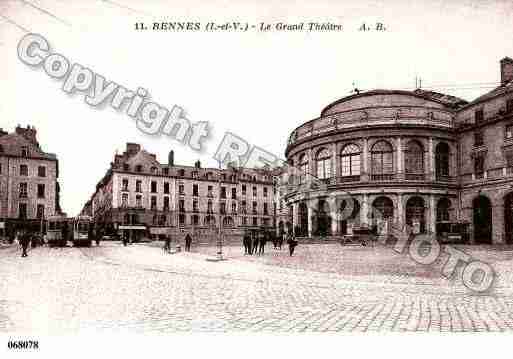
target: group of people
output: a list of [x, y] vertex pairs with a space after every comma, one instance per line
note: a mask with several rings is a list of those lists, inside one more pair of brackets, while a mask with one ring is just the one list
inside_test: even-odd
[[260, 255], [264, 254], [265, 250], [265, 246], [268, 239], [268, 234], [265, 232], [251, 232], [245, 231], [243, 238], [243, 243], [245, 254], [250, 255], [256, 254], [254, 255]]
[[[190, 253], [192, 241], [192, 237], [188, 232], [185, 236], [185, 251]], [[170, 236], [166, 236], [163, 249], [164, 251], [169, 252], [171, 251], [171, 238]]]
[[260, 231], [246, 231], [243, 236], [243, 240], [244, 252], [245, 255], [263, 255], [265, 252], [265, 247], [266, 243], [270, 240], [273, 242], [274, 248], [281, 250], [283, 245], [284, 239], [287, 236], [287, 243], [289, 246], [289, 253], [291, 257], [294, 252], [295, 247], [297, 246], [298, 242], [292, 234], [287, 235], [283, 233], [279, 235], [274, 235], [270, 232], [265, 230]]

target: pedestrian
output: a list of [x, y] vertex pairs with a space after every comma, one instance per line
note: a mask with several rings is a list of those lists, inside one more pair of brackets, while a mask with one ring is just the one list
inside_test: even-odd
[[265, 247], [267, 240], [267, 234], [265, 230], [262, 230], [259, 237], [259, 250], [258, 254], [261, 255], [263, 255], [265, 251]]
[[128, 241], [127, 235], [128, 236], [127, 232], [124, 232], [123, 235], [123, 240], [122, 238], [123, 244], [126, 248]]
[[95, 241], [97, 246], [101, 245], [100, 244], [100, 240], [102, 236], [102, 230], [97, 230], [95, 234]]
[[289, 250], [290, 256], [292, 256], [294, 252], [295, 247], [298, 245], [298, 241], [296, 240], [292, 234], [289, 234], [289, 236], [287, 242], [289, 246]]
[[26, 257], [28, 256], [27, 251], [29, 244], [31, 240], [29, 233], [25, 230], [22, 230], [21, 233], [18, 234], [18, 239], [22, 248], [22, 257]]
[[257, 253], [259, 242], [258, 233], [257, 231], [253, 231], [252, 236], [253, 234], [252, 249], [252, 254], [258, 255], [257, 254], [259, 253]]
[[165, 242], [164, 247], [163, 246], [164, 251], [169, 253], [171, 249], [171, 240], [170, 236], [166, 236], [165, 238]]
[[243, 243], [245, 252], [244, 254], [252, 255], [251, 254], [251, 237], [249, 233], [250, 232], [245, 231], [243, 237]]
[[185, 239], [185, 250], [186, 252], [190, 252], [191, 245], [192, 241], [192, 238], [189, 233], [187, 233]]
[[283, 232], [279, 234], [278, 243], [278, 247], [280, 251], [282, 248], [282, 246], [284, 241], [285, 233]]

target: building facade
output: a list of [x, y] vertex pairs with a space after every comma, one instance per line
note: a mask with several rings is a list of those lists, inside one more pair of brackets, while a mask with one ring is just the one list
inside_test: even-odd
[[36, 129], [29, 126], [25, 128], [18, 126], [12, 134], [0, 129], [0, 222], [5, 229], [9, 227], [24, 226], [30, 224], [37, 226], [43, 219], [61, 212], [59, 201], [58, 162], [55, 154], [44, 152], [38, 142]]
[[82, 213], [92, 215], [96, 224], [110, 231], [116, 230], [136, 240], [149, 234], [155, 237], [172, 234], [181, 231], [193, 232], [207, 240], [216, 237], [220, 224], [226, 235], [239, 233], [241, 229], [267, 227], [272, 229], [275, 225], [275, 194], [273, 190], [273, 175], [271, 171], [239, 168], [219, 169], [202, 167], [198, 160], [194, 166], [175, 165], [173, 151], [169, 152], [168, 163], [162, 165], [154, 154], [148, 153], [137, 144], [129, 143], [124, 153], [116, 156], [105, 176], [97, 185], [94, 193], [84, 207]]
[[[289, 165], [295, 169], [296, 174], [289, 179], [294, 185], [285, 195], [285, 201], [291, 214], [293, 226], [304, 236], [348, 234], [355, 226], [374, 226], [382, 234], [409, 224], [416, 232], [435, 233], [441, 230], [443, 223], [453, 222], [468, 223], [471, 240], [477, 243], [513, 243], [513, 65], [513, 60], [506, 58], [501, 61], [501, 84], [494, 90], [469, 103], [456, 97], [419, 89], [411, 91], [377, 90], [359, 93], [336, 101], [324, 108], [319, 117], [296, 128], [289, 137], [286, 156]], [[323, 186], [322, 191], [314, 187], [307, 191], [296, 189], [311, 176]]]

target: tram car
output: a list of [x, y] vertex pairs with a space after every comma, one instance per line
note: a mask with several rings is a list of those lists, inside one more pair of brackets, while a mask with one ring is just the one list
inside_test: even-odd
[[90, 247], [92, 242], [92, 238], [90, 237], [92, 222], [92, 217], [88, 216], [81, 215], [74, 218], [73, 225], [73, 246], [85, 246]]
[[67, 223], [67, 219], [62, 216], [51, 216], [46, 219], [46, 241], [50, 247], [58, 246], [62, 247], [66, 246], [67, 240], [66, 235]]

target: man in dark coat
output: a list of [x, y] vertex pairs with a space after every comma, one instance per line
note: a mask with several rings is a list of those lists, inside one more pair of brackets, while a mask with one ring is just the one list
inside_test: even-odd
[[25, 230], [22, 230], [18, 237], [19, 239], [20, 244], [22, 248], [22, 257], [28, 257], [27, 250], [31, 241], [31, 237], [29, 233]]
[[263, 229], [259, 235], [259, 250], [258, 254], [261, 255], [263, 255], [265, 251], [265, 246], [268, 238], [267, 237], [267, 232], [264, 230]]
[[291, 234], [289, 234], [289, 238], [288, 238], [287, 242], [289, 246], [289, 250], [290, 256], [292, 256], [294, 252], [294, 250], [298, 243], [295, 239], [293, 235]]
[[251, 234], [253, 235], [252, 248], [252, 254], [257, 254], [259, 241], [258, 232], [255, 231]]
[[189, 233], [187, 233], [185, 239], [185, 250], [186, 252], [190, 252], [191, 245], [192, 241], [192, 238]]
[[251, 239], [247, 231], [245, 231], [243, 237], [244, 254], [251, 254]]

